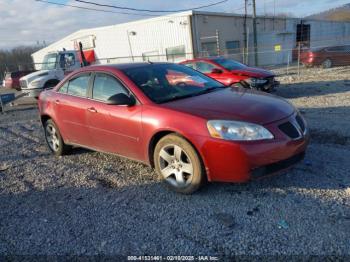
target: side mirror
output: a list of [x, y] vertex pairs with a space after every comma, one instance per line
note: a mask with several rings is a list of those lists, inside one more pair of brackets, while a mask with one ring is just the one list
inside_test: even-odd
[[134, 96], [130, 95], [130, 97], [123, 93], [120, 93], [112, 96], [107, 100], [107, 104], [110, 105], [117, 105], [132, 106], [136, 104], [136, 98], [135, 100]]
[[224, 72], [222, 70], [218, 68], [213, 68], [215, 69], [212, 69], [211, 73], [214, 74], [220, 74]]

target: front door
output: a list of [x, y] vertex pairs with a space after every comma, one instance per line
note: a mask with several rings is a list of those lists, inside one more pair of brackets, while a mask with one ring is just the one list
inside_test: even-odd
[[[229, 76], [225, 69], [223, 69], [213, 64], [208, 62], [200, 61], [201, 62], [196, 62], [196, 70], [197, 70], [218, 81], [225, 85], [226, 85], [230, 84], [231, 78], [232, 77], [230, 73]], [[218, 72], [213, 72], [214, 69], [217, 69], [221, 71], [220, 73]]]
[[110, 105], [106, 103], [109, 97], [119, 93], [124, 93], [129, 95], [129, 91], [124, 87], [118, 79], [111, 75], [102, 73], [96, 73], [93, 83], [93, 86], [91, 96], [93, 105], [88, 111], [88, 122], [90, 135], [94, 144], [94, 148], [104, 151], [114, 153], [136, 159], [142, 158], [141, 141], [141, 110], [142, 106], [138, 104], [130, 107], [126, 106]]

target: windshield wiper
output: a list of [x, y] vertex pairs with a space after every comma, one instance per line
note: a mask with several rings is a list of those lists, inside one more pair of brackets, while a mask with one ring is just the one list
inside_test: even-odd
[[221, 87], [211, 87], [196, 93], [193, 93], [185, 95], [174, 95], [168, 99], [165, 100], [160, 102], [161, 103], [168, 102], [176, 100], [181, 99], [192, 97], [193, 97], [209, 93], [217, 89], [225, 88], [227, 87], [223, 86]]
[[209, 93], [215, 90], [222, 88], [225, 88], [223, 87], [211, 87], [209, 88], [208, 88], [194, 94], [195, 96]]
[[162, 101], [159, 102], [162, 103], [163, 103], [172, 101], [185, 98], [192, 97], [195, 95], [193, 94], [188, 94], [186, 95], [174, 95], [168, 99], [166, 99]]

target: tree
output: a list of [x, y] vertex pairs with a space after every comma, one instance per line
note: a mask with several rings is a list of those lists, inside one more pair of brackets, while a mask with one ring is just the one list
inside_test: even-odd
[[41, 46], [20, 46], [14, 48], [10, 50], [0, 50], [0, 80], [2, 81], [4, 77], [6, 72], [9, 72], [21, 70], [34, 70], [34, 66], [31, 54], [42, 48]]

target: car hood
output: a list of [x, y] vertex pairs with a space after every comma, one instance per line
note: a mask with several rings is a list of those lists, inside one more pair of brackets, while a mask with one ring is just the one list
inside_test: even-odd
[[231, 72], [236, 75], [248, 76], [249, 77], [262, 78], [274, 76], [274, 73], [268, 70], [258, 68], [250, 67], [245, 67], [245, 68], [237, 70], [232, 70]]
[[35, 78], [44, 76], [49, 75], [50, 71], [48, 70], [39, 70], [41, 71], [37, 71], [29, 74], [20, 78], [20, 80], [27, 80]]
[[190, 114], [209, 120], [217, 119], [218, 120], [234, 120], [243, 121], [260, 124], [266, 124], [286, 118], [295, 112], [295, 107], [285, 100], [272, 95], [246, 89], [226, 88], [206, 94], [165, 103], [162, 105], [168, 108]]

